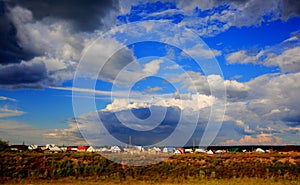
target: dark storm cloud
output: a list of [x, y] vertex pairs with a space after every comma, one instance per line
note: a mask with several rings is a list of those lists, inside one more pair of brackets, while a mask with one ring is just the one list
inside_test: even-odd
[[13, 23], [7, 14], [8, 10], [5, 5], [4, 1], [0, 1], [0, 64], [17, 63], [21, 61], [22, 60], [28, 60], [32, 58], [33, 54], [29, 52], [24, 51], [20, 46], [16, 37], [17, 30]]
[[17, 30], [16, 26], [9, 14], [11, 9], [18, 6], [28, 9], [32, 12], [34, 20], [39, 21], [47, 20], [50, 21], [63, 20], [71, 24], [74, 32], [79, 31], [90, 32], [96, 29], [100, 29], [106, 26], [106, 24], [113, 24], [102, 21], [105, 16], [109, 16], [112, 11], [117, 12], [119, 8], [118, 1], [114, 0], [105, 0], [101, 1], [93, 0], [88, 0], [84, 1], [78, 0], [69, 1], [65, 0], [28, 0], [24, 1], [20, 0], [11, 0], [9, 1], [0, 1], [0, 64], [19, 63], [23, 60], [27, 61], [38, 55], [21, 47], [22, 43], [18, 40], [17, 35], [18, 32], [22, 32], [24, 30]]
[[20, 6], [30, 10], [32, 12], [33, 16], [36, 20], [41, 20], [48, 17], [53, 18], [62, 19], [71, 22], [76, 30], [83, 31], [93, 31], [99, 28], [106, 25], [102, 22], [102, 18], [108, 15], [112, 11], [118, 11], [119, 6], [117, 0], [84, 0], [86, 1], [80, 0], [74, 0], [70, 1], [66, 0], [25, 0], [27, 1], [21, 0], [10, 0], [10, 6]]
[[11, 64], [0, 68], [0, 85], [17, 85], [25, 87], [28, 85], [31, 87], [36, 85], [36, 86], [40, 86], [36, 84], [43, 82], [42, 81], [47, 77], [47, 75], [46, 69], [44, 63], [34, 63], [30, 65], [24, 64], [26, 63], [22, 63], [20, 64]]
[[[167, 107], [166, 114], [160, 125], [151, 130], [147, 131], [138, 131], [130, 128], [121, 123], [117, 117], [114, 112], [98, 112], [102, 122], [111, 135], [123, 142], [126, 143], [128, 142], [128, 137], [130, 136], [135, 139], [132, 140], [132, 144], [139, 145], [152, 145], [157, 143], [167, 138], [173, 132], [177, 125], [179, 121], [181, 112], [179, 108], [175, 107]], [[149, 115], [149, 108], [139, 108], [137, 109], [132, 109], [133, 113], [141, 119], [146, 119]], [[155, 106], [150, 109], [161, 109]], [[122, 111], [118, 113], [118, 114], [122, 114]], [[124, 113], [127, 114], [127, 112]]]
[[300, 1], [298, 0], [283, 0], [282, 3], [283, 18], [286, 19], [287, 19], [291, 16], [296, 15], [300, 15]]
[[289, 116], [282, 119], [283, 121], [287, 122], [287, 125], [291, 127], [299, 127], [300, 125], [300, 113], [296, 112], [298, 113], [294, 115], [289, 115]]

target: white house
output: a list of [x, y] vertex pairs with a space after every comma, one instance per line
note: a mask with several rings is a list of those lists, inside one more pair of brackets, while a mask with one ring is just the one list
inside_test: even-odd
[[258, 147], [255, 151], [255, 152], [260, 153], [265, 153], [265, 151], [263, 149], [259, 148]]
[[52, 152], [61, 152], [62, 151], [59, 147], [54, 144], [46, 144], [46, 149], [48, 149]]
[[62, 152], [66, 152], [67, 151], [67, 147], [64, 146], [60, 147], [60, 148]]
[[188, 148], [184, 150], [186, 154], [187, 153], [193, 153], [193, 149], [189, 148]]
[[215, 153], [217, 154], [226, 153], [226, 150], [216, 150]]
[[120, 153], [121, 151], [121, 149], [117, 146], [113, 146], [110, 148], [111, 152], [116, 153]]
[[207, 154], [211, 154], [209, 155], [214, 154], [212, 150], [207, 151]]
[[150, 150], [154, 150], [156, 152], [161, 152], [161, 149], [157, 147], [154, 147]]
[[176, 149], [174, 153], [174, 154], [178, 155], [181, 154], [180, 150]]
[[171, 153], [175, 151], [175, 148], [171, 147], [164, 147], [162, 152], [165, 153]]
[[195, 151], [197, 153], [206, 153], [207, 152], [206, 149], [202, 148], [196, 148]]
[[88, 152], [95, 152], [96, 151], [94, 147], [93, 146], [89, 146], [87, 150], [85, 151]]
[[141, 146], [135, 146], [135, 149], [141, 152], [145, 151], [145, 149]]
[[28, 148], [30, 150], [37, 150], [38, 149], [38, 145], [29, 145]]

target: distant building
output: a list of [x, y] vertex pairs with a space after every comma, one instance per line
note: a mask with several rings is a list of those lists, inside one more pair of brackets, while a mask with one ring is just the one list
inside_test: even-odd
[[257, 148], [255, 151], [255, 152], [260, 153], [265, 153], [265, 150], [261, 149], [262, 148]]
[[171, 153], [175, 151], [175, 148], [173, 147], [164, 147], [162, 152], [165, 153]]
[[175, 150], [174, 154], [177, 155], [181, 154], [181, 153], [178, 149], [176, 150]]
[[212, 150], [207, 151], [206, 153], [211, 155], [214, 154]]
[[78, 146], [77, 151], [78, 152], [86, 152], [89, 147], [90, 146]]
[[224, 150], [216, 150], [215, 153], [218, 154], [226, 153], [228, 151]]
[[11, 151], [24, 151], [28, 150], [28, 146], [23, 144], [21, 145], [11, 145], [10, 148]]
[[69, 146], [68, 148], [67, 146], [67, 151], [70, 152], [77, 152], [78, 149], [77, 146]]
[[86, 151], [89, 152], [95, 152], [96, 151], [94, 147], [93, 146], [89, 146]]
[[184, 153], [193, 153], [193, 149], [191, 148], [186, 148], [184, 151]]
[[39, 146], [37, 145], [29, 145], [28, 148], [28, 150], [36, 150], [34, 151], [39, 150]]
[[149, 153], [155, 154], [161, 152], [161, 149], [159, 147], [155, 147], [155, 146], [151, 148], [147, 148], [146, 152], [147, 151]]
[[60, 148], [54, 144], [46, 144], [46, 149], [52, 152], [61, 152], [62, 151], [61, 148]]
[[112, 146], [110, 149], [111, 152], [116, 153], [120, 153], [121, 151], [120, 147], [118, 146]]
[[204, 148], [196, 148], [195, 151], [197, 153], [206, 153], [208, 151]]

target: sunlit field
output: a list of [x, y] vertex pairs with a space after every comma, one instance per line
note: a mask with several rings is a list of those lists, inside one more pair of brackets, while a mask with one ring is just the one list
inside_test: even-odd
[[26, 153], [1, 153], [0, 170], [1, 183], [8, 184], [139, 184], [143, 185], [150, 184], [201, 184], [205, 185], [216, 184], [256, 184], [300, 184], [300, 180], [299, 176], [300, 170], [300, 154], [291, 152], [284, 154], [277, 153], [265, 154], [247, 154], [241, 153], [217, 155], [195, 154], [176, 155], [164, 161], [157, 164], [145, 166], [126, 166], [110, 161], [98, 154], [80, 153], [67, 153], [47, 154], [33, 153], [30, 152]]
[[129, 180], [121, 182], [115, 181], [111, 182], [107, 181], [95, 180], [87, 178], [86, 179], [78, 180], [67, 179], [59, 180], [48, 180], [44, 181], [38, 180], [26, 180], [11, 182], [6, 183], [9, 185], [17, 184], [32, 185], [56, 185], [60, 184], [69, 185], [77, 184], [86, 185], [110, 185], [114, 184], [135, 185], [135, 184], [142, 185], [156, 184], [163, 185], [175, 185], [179, 184], [188, 185], [241, 185], [239, 184], [248, 185], [260, 185], [264, 184], [271, 185], [299, 185], [300, 181], [294, 180], [295, 181], [287, 180], [274, 180], [270, 179], [252, 178], [245, 178], [225, 179], [221, 179], [199, 180], [198, 181], [192, 180], [188, 180], [184, 182], [157, 182], [145, 181]]

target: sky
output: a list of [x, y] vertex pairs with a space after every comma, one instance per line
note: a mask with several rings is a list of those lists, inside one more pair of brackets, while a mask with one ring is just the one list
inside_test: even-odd
[[178, 0], [146, 1], [131, 0], [83, 1], [76, 0], [72, 1], [59, 0], [31, 1], [9, 0], [0, 2], [0, 137], [12, 144], [43, 144], [52, 143], [63, 145], [77, 145], [84, 144], [100, 146], [117, 144], [123, 146], [127, 144], [148, 146], [223, 145], [284, 144], [300, 144], [300, 20], [300, 2], [296, 0], [243, 0], [182, 1]]

